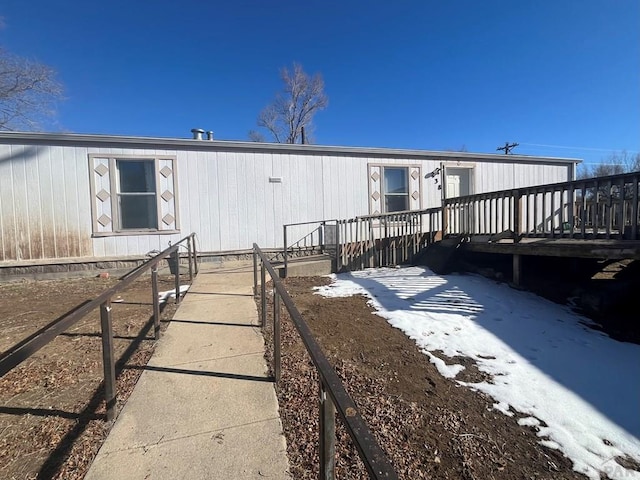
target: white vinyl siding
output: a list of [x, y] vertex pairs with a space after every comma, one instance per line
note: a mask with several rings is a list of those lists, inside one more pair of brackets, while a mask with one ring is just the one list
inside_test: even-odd
[[[341, 219], [383, 211], [382, 167], [408, 169], [410, 209], [437, 207], [442, 203], [441, 177], [423, 177], [445, 164], [456, 169], [473, 163], [472, 194], [570, 180], [574, 164], [560, 161], [505, 157], [476, 158], [471, 154], [463, 154], [459, 162], [433, 152], [405, 155], [400, 152], [343, 152], [339, 150], [307, 151], [305, 145], [294, 151], [261, 146], [241, 147], [220, 143], [184, 141], [178, 146], [158, 140], [156, 145], [136, 145], [115, 139], [108, 141], [79, 139], [72, 145], [73, 136], [61, 135], [59, 143], [47, 144], [42, 140], [22, 143], [10, 140], [8, 135], [0, 138], [0, 261], [75, 257], [116, 257], [145, 254], [152, 250], [161, 250], [185, 235], [196, 232], [199, 252], [216, 252], [250, 249], [254, 241], [264, 248], [283, 248], [283, 224], [328, 219]], [[135, 229], [119, 231], [117, 160], [154, 161], [157, 214], [157, 229]], [[269, 183], [269, 177], [281, 177], [281, 183]]]

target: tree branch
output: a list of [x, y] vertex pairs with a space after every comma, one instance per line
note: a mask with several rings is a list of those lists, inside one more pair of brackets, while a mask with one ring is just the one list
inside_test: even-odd
[[324, 83], [321, 75], [316, 74], [312, 77], [306, 74], [300, 64], [294, 63], [291, 70], [285, 67], [280, 72], [280, 76], [283, 83], [282, 93], [277, 94], [273, 102], [261, 111], [257, 120], [257, 125], [267, 129], [276, 143], [297, 143], [300, 138], [303, 126], [310, 131], [313, 118], [317, 112], [327, 107], [328, 99], [324, 92]]
[[15, 56], [0, 47], [0, 130], [7, 130], [30, 129], [38, 128], [41, 120], [54, 114], [56, 102], [62, 98], [62, 86], [55, 78], [55, 72], [47, 66]]

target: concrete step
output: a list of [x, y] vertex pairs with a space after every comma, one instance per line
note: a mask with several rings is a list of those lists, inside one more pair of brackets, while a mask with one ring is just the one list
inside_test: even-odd
[[[329, 255], [320, 255], [316, 256], [304, 257], [288, 260], [287, 271], [287, 277], [297, 277], [316, 276], [329, 275], [335, 270], [334, 266], [335, 262]], [[277, 269], [281, 278], [285, 277], [284, 265], [277, 265]]]

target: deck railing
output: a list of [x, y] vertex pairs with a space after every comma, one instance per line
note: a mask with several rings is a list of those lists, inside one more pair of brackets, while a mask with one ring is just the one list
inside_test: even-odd
[[412, 211], [403, 211], [383, 214], [367, 215], [338, 221], [337, 242], [337, 270], [359, 270], [365, 268], [411, 263], [417, 254], [425, 247], [434, 241], [438, 232], [442, 230], [440, 207], [422, 210]]
[[475, 235], [509, 237], [517, 241], [525, 237], [588, 239], [611, 239], [640, 240], [640, 172], [624, 174], [491, 192], [447, 199], [443, 201], [443, 207], [361, 216], [343, 220], [329, 220], [288, 224], [284, 225], [284, 244], [282, 255], [286, 277], [288, 261], [291, 257], [316, 253], [327, 253], [335, 258], [335, 271], [350, 270], [410, 263], [423, 248], [446, 235]]
[[77, 308], [48, 324], [37, 332], [11, 347], [0, 355], [0, 378], [24, 361], [94, 310], [100, 307], [100, 319], [101, 323], [105, 396], [108, 421], [116, 417], [116, 385], [111, 302], [112, 297], [126, 288], [144, 273], [151, 269], [151, 289], [152, 293], [154, 330], [155, 340], [160, 338], [160, 300], [158, 294], [158, 264], [166, 258], [173, 264], [172, 270], [175, 280], [175, 302], [180, 303], [180, 257], [179, 248], [186, 246], [189, 277], [190, 282], [198, 272], [197, 255], [195, 241], [195, 233], [192, 233], [140, 265], [122, 277], [117, 284], [101, 293], [98, 297], [81, 305]]
[[[281, 373], [281, 335], [280, 318], [281, 300], [284, 305], [309, 354], [319, 376], [319, 427], [320, 479], [325, 480], [333, 480], [335, 476], [335, 417], [336, 411], [351, 438], [368, 473], [370, 479], [397, 479], [397, 475], [360, 414], [356, 405], [347, 392], [337, 374], [329, 362], [291, 298], [271, 263], [258, 245], [253, 244], [254, 274], [254, 293], [260, 294], [262, 327], [266, 326], [267, 310], [266, 274], [268, 271], [273, 287], [273, 369], [276, 383], [280, 381]], [[260, 280], [258, 289], [258, 270], [260, 270]]]
[[500, 191], [446, 199], [444, 203], [443, 220], [446, 234], [479, 235], [491, 235], [509, 232], [516, 240], [525, 237], [640, 240], [639, 218], [640, 172], [631, 173]]

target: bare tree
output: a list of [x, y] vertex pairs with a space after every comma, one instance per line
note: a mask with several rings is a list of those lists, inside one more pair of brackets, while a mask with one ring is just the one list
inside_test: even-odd
[[55, 103], [62, 98], [62, 86], [55, 78], [55, 71], [48, 66], [13, 55], [0, 47], [0, 130], [16, 130], [20, 129], [31, 130], [37, 129], [44, 119], [55, 114]]
[[[579, 179], [586, 179], [598, 177], [604, 177], [640, 171], [640, 153], [631, 154], [625, 151], [611, 153], [599, 163], [590, 165], [586, 164], [580, 165], [577, 177]], [[619, 198], [622, 194], [626, 198], [631, 198], [633, 195], [634, 184], [630, 183], [623, 184], [621, 189], [619, 181], [601, 180], [598, 187], [588, 187], [584, 193], [587, 200], [591, 200], [595, 198], [601, 199], [614, 199]], [[581, 197], [582, 193], [578, 191], [578, 196]]]
[[[288, 143], [292, 144], [301, 142], [303, 127], [306, 135], [311, 133], [312, 119], [317, 112], [324, 109], [328, 104], [328, 99], [324, 92], [324, 82], [320, 74], [308, 75], [299, 63], [294, 63], [291, 71], [286, 67], [281, 70], [280, 75], [283, 82], [283, 90], [277, 94], [273, 102], [262, 110], [259, 115], [257, 121], [258, 126], [266, 129], [271, 135], [274, 141], [278, 143]], [[250, 131], [249, 136], [252, 141], [264, 141], [265, 137], [260, 132]]]
[[586, 164], [582, 164], [578, 172], [578, 178], [581, 179], [621, 174], [624, 173], [640, 171], [640, 153], [631, 154], [624, 150], [620, 152], [615, 152], [606, 157], [599, 163], [590, 165]]

